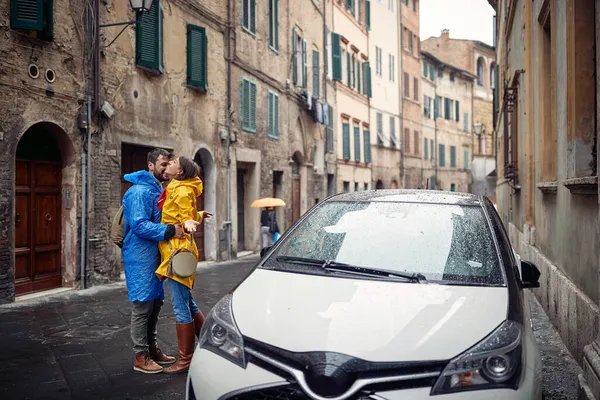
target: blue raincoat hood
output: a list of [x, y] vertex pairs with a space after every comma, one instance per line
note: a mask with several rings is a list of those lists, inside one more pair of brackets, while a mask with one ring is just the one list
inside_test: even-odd
[[155, 276], [155, 271], [161, 263], [160, 254], [158, 248], [158, 242], [164, 240], [167, 225], [160, 224], [161, 216], [157, 203], [162, 190], [153, 175], [146, 170], [124, 175], [126, 181], [133, 183], [132, 187], [127, 190], [122, 201], [123, 208], [125, 236], [122, 252], [129, 301], [146, 301], [156, 299], [164, 299], [164, 292], [163, 283]]

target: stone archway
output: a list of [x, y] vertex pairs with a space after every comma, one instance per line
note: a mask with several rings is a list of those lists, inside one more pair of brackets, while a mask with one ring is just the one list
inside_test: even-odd
[[398, 189], [398, 182], [394, 179], [393, 181], [392, 179], [391, 185], [391, 189]]
[[206, 219], [203, 223], [203, 229], [198, 232], [195, 236], [196, 243], [199, 251], [199, 260], [216, 260], [217, 256], [217, 234], [216, 213], [217, 209], [216, 204], [216, 170], [213, 155], [207, 147], [202, 146], [195, 152], [194, 161], [200, 166], [201, 172], [201, 178], [203, 182], [203, 194], [198, 200], [197, 206], [199, 210], [203, 209], [213, 213], [213, 217]]
[[383, 180], [377, 180], [376, 184], [375, 189], [378, 190], [384, 189], [384, 185], [382, 181]]
[[77, 254], [77, 228], [76, 201], [77, 197], [75, 179], [76, 173], [74, 164], [75, 151], [71, 140], [62, 128], [52, 122], [41, 122], [33, 125], [24, 132], [17, 145], [15, 159], [14, 220], [14, 249], [15, 259], [14, 278], [16, 295], [51, 289], [72, 283], [76, 276]]

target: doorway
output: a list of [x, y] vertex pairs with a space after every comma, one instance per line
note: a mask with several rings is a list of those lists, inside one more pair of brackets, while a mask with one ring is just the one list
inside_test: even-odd
[[16, 295], [50, 289], [62, 286], [62, 173], [63, 157], [60, 146], [53, 134], [41, 125], [34, 125], [23, 135], [18, 144], [16, 154], [15, 177], [15, 287]]
[[[205, 225], [204, 220], [201, 226], [194, 234], [194, 240], [196, 244], [198, 251], [198, 261], [203, 261], [206, 259], [205, 242]], [[197, 209], [199, 211], [205, 210], [205, 193], [206, 189], [204, 185], [206, 184], [205, 177], [205, 167], [202, 162], [202, 157], [196, 157], [195, 161], [200, 168], [200, 174], [199, 176], [203, 183], [203, 193], [198, 197], [196, 201]]]
[[246, 169], [237, 169], [237, 240], [238, 238], [237, 251], [238, 253], [245, 250], [245, 234], [244, 236], [245, 228], [245, 183]]

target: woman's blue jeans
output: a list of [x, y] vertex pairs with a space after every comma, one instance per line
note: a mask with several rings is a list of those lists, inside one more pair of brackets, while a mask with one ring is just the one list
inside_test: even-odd
[[183, 284], [171, 279], [167, 279], [169, 286], [170, 295], [177, 324], [186, 324], [192, 322], [192, 316], [200, 312], [192, 296], [191, 290]]

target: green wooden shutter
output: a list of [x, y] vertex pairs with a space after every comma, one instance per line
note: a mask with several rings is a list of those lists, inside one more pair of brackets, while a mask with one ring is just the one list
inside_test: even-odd
[[444, 167], [445, 165], [445, 145], [441, 144], [439, 144], [439, 156], [438, 154], [439, 161], [439, 165], [440, 167]]
[[371, 149], [370, 132], [369, 130], [365, 130], [363, 131], [364, 141], [364, 157], [365, 163], [370, 163], [371, 161]]
[[469, 120], [469, 113], [464, 113], [463, 118], [463, 128], [464, 132], [469, 132], [468, 126]]
[[427, 77], [429, 68], [428, 67], [427, 59], [426, 61], [424, 58], [423, 63], [423, 76]]
[[434, 160], [435, 159], [434, 148], [434, 140], [430, 140], [430, 159]]
[[450, 146], [450, 167], [452, 168], [456, 168], [456, 147], [454, 146]]
[[187, 26], [187, 84], [190, 86], [205, 89], [207, 88], [207, 36], [205, 28], [189, 24]]
[[469, 163], [468, 150], [464, 150], [464, 169], [467, 170], [469, 169]]
[[274, 113], [273, 111], [274, 117], [274, 128], [273, 133], [275, 137], [279, 138], [279, 133], [280, 115], [280, 111], [279, 96], [275, 95], [274, 96]]
[[439, 116], [439, 98], [436, 96], [434, 99], [434, 119], [437, 119]]
[[436, 80], [435, 79], [435, 69], [433, 65], [431, 63], [429, 66], [429, 76], [432, 81]]
[[250, 22], [249, 29], [251, 33], [255, 34], [256, 32], [256, 0], [249, 0], [250, 4]]
[[269, 91], [267, 94], [267, 106], [268, 110], [267, 117], [267, 134], [270, 138], [274, 136], [274, 105], [273, 94]]
[[320, 71], [319, 69], [320, 65], [320, 61], [319, 52], [315, 50], [313, 50], [312, 64], [313, 78], [313, 95], [317, 98], [321, 97], [320, 96]]
[[341, 46], [340, 35], [332, 32], [331, 34], [332, 42], [332, 74], [333, 80], [342, 81], [342, 67], [341, 50]]
[[[18, 29], [27, 30], [42, 31], [44, 27], [44, 0], [11, 0], [10, 5], [10, 21], [11, 29]], [[52, 9], [50, 9], [48, 14], [52, 15]]]
[[256, 84], [252, 82], [250, 84], [250, 128], [254, 133], [256, 130]]
[[361, 160], [361, 153], [360, 132], [360, 127], [356, 126], [354, 128], [354, 153], [355, 157], [354, 157], [356, 162], [360, 162]]
[[240, 116], [242, 124], [242, 129], [246, 129], [247, 127], [247, 120], [248, 122], [247, 113], [248, 108], [246, 104], [246, 103], [248, 95], [247, 94], [247, 81], [244, 79], [242, 79], [241, 96], [241, 111]]
[[279, 51], [279, 24], [278, 1], [280, 0], [273, 0], [274, 2], [274, 17], [275, 15], [274, 24], [274, 48]]
[[426, 138], [424, 138], [424, 142], [423, 150], [424, 148], [423, 154], [423, 158], [424, 160], [428, 160], [428, 139]]
[[459, 122], [460, 118], [459, 119], [460, 109], [460, 103], [457, 99], [455, 102], [456, 113], [455, 111], [455, 118], [456, 122]]
[[347, 161], [351, 160], [350, 159], [350, 127], [348, 123], [343, 123], [343, 139], [343, 159]]
[[365, 7], [365, 12], [366, 24], [367, 30], [370, 30], [371, 22], [370, 4], [370, 0], [366, 0]]
[[351, 87], [351, 60], [350, 53], [348, 52], [346, 53], [347, 57], [347, 86], [350, 87]]
[[298, 39], [298, 35], [295, 28], [293, 28], [293, 36], [292, 34], [293, 40], [293, 82], [296, 86], [298, 83], [298, 50], [297, 45]]
[[276, 50], [279, 50], [278, 25], [278, 0], [269, 0], [269, 46]]
[[303, 80], [302, 84], [304, 88], [307, 88], [308, 74], [308, 70], [307, 49], [307, 41], [303, 39], [302, 44], [302, 48], [303, 54], [302, 52], [303, 60]]
[[366, 66], [365, 70], [366, 74], [363, 76], [364, 80], [364, 86], [367, 88], [366, 95], [371, 98], [372, 96], [371, 74], [371, 69], [370, 64], [371, 63], [367, 62], [362, 65]]
[[361, 60], [357, 60], [356, 70], [357, 78], [357, 90], [360, 94], [361, 92], [361, 78], [362, 72], [361, 74], [362, 69], [362, 65], [360, 61]]
[[162, 23], [161, 6], [159, 0], [155, 0], [149, 12], [141, 16], [141, 20], [136, 26], [136, 64], [141, 67], [157, 72], [162, 72], [162, 42]]

